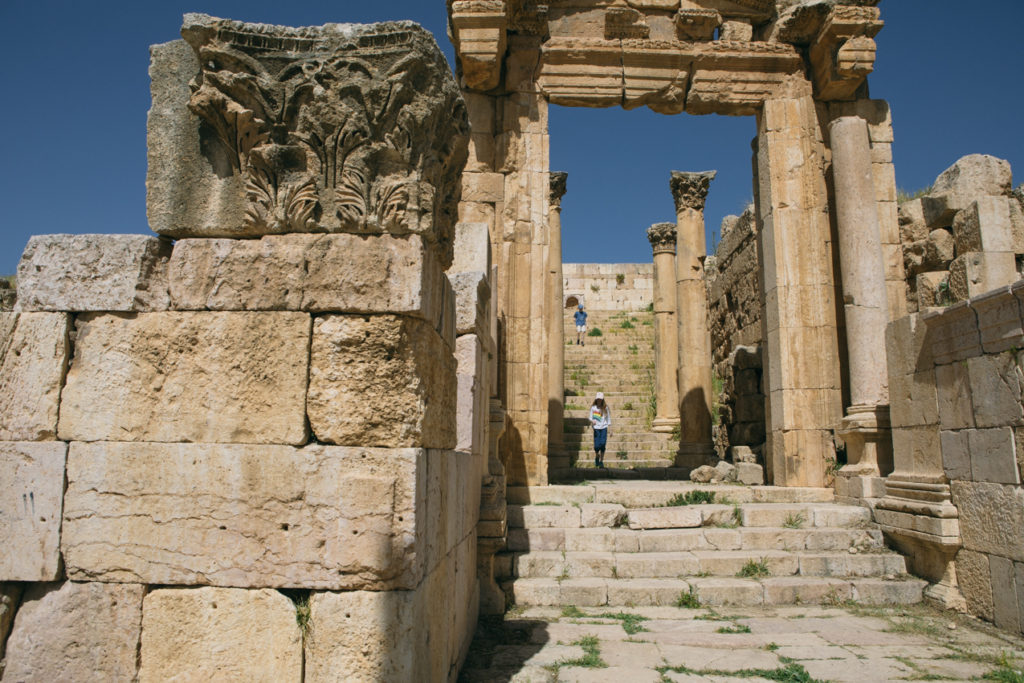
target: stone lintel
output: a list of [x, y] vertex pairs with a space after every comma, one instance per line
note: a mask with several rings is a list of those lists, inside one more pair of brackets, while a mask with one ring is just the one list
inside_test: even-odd
[[486, 91], [496, 88], [500, 81], [502, 59], [506, 49], [508, 20], [505, 3], [501, 0], [457, 0], [451, 4], [451, 19], [453, 38], [462, 68], [462, 76], [465, 87], [473, 90]]
[[703, 212], [711, 181], [715, 178], [717, 171], [690, 172], [671, 171], [670, 187], [675, 203], [677, 213], [687, 209]]

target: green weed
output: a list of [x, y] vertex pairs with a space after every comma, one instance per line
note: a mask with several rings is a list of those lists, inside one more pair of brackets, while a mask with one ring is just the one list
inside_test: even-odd
[[750, 626], [743, 624], [734, 624], [731, 626], [723, 626], [716, 630], [717, 633], [728, 634], [741, 634], [750, 633], [751, 631]]
[[691, 587], [688, 592], [681, 592], [676, 602], [676, 607], [683, 608], [694, 609], [700, 607], [700, 601], [693, 587]]
[[801, 529], [806, 522], [806, 519], [803, 513], [798, 513], [794, 514], [790, 513], [786, 518], [783, 524], [784, 528], [795, 529]]
[[587, 336], [594, 337], [599, 337], [603, 336], [603, 332], [599, 328], [595, 327], [587, 333]]
[[620, 328], [623, 329], [634, 329], [634, 325], [628, 320], [623, 320], [620, 324]]
[[670, 507], [703, 504], [710, 504], [715, 502], [716, 492], [700, 490], [693, 490], [682, 493], [677, 493], [664, 505]]
[[740, 578], [762, 578], [770, 576], [771, 573], [763, 557], [760, 561], [750, 560], [737, 572], [736, 576]]
[[584, 651], [584, 656], [573, 660], [563, 660], [558, 664], [561, 666], [575, 666], [589, 668], [605, 668], [609, 665], [600, 658], [599, 642], [598, 638], [592, 635], [588, 635], [581, 638], [571, 644], [581, 647]]

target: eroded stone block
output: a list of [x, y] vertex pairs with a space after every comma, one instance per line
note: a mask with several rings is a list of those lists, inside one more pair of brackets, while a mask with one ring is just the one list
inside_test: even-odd
[[991, 621], [993, 617], [993, 598], [988, 555], [968, 550], [960, 550], [956, 556], [955, 565], [958, 585], [966, 600], [970, 612], [980, 617]]
[[455, 322], [456, 326], [455, 333], [459, 335], [470, 334], [488, 334], [487, 321], [483, 319], [482, 310], [489, 298], [490, 290], [486, 276], [483, 272], [463, 272], [449, 276], [455, 296], [456, 310]]
[[62, 506], [64, 490], [64, 473], [67, 445], [62, 442], [33, 443], [29, 442], [0, 442], [0, 481], [4, 482], [0, 490], [0, 538], [4, 538], [4, 552], [0, 554], [0, 581], [52, 581], [61, 578], [61, 559], [59, 550]]
[[306, 407], [312, 429], [318, 440], [329, 443], [356, 446], [453, 448], [456, 440], [456, 364], [451, 350], [431, 327], [420, 320], [387, 315], [374, 316], [328, 315], [315, 319], [313, 331], [309, 393]]
[[[327, 232], [419, 234], [436, 247], [443, 267], [450, 262], [460, 175], [465, 162], [469, 130], [464, 102], [451, 71], [431, 34], [411, 21], [296, 28], [244, 23], [188, 13], [181, 30], [186, 44], [179, 42], [154, 47], [151, 68], [153, 104], [148, 123], [149, 164], [147, 203], [150, 226], [159, 234], [177, 237], [236, 237], [297, 232]], [[218, 60], [195, 57], [215, 50]], [[274, 101], [273, 113], [258, 103]], [[358, 77], [349, 69], [352, 63], [360, 64]]]
[[281, 593], [270, 589], [250, 590], [205, 587], [201, 588], [167, 588], [155, 590], [147, 595], [144, 602], [139, 679], [143, 683], [176, 680], [200, 681], [224, 680], [273, 682], [302, 680], [302, 635], [297, 621], [295, 604]]
[[953, 502], [959, 510], [961, 531], [964, 548], [988, 554], [996, 554], [1019, 561], [1024, 561], [1024, 535], [1020, 534], [1024, 526], [1024, 491], [1020, 487], [991, 483], [961, 482], [954, 481], [951, 485]]
[[182, 239], [175, 244], [169, 271], [172, 307], [179, 310], [242, 310], [339, 311], [357, 313], [392, 313], [409, 315], [437, 323], [441, 316], [443, 273], [437, 259], [417, 234], [403, 238], [386, 235], [368, 237], [344, 234], [326, 235], [293, 234], [266, 236], [259, 240], [201, 239]]
[[75, 443], [70, 447], [61, 545], [69, 577], [78, 580], [93, 579], [161, 584], [345, 589], [360, 588], [412, 587], [418, 584], [423, 559], [417, 552], [418, 535], [426, 532], [419, 521], [426, 474], [426, 451], [310, 446], [305, 447], [186, 444]]
[[956, 242], [956, 250], [958, 254], [973, 252], [1024, 252], [1014, 242], [1013, 226], [1011, 220], [1010, 205], [1013, 200], [1007, 197], [998, 197], [980, 197], [956, 215], [953, 221], [953, 232]]
[[309, 314], [283, 312], [178, 313], [170, 312], [124, 316], [96, 314], [78, 316], [75, 354], [62, 397], [59, 433], [64, 440], [248, 443], [283, 443], [300, 445], [306, 441], [305, 408], [310, 322]]
[[1017, 603], [1014, 563], [1009, 559], [993, 554], [989, 559], [993, 598], [993, 620], [997, 626], [1015, 633], [1020, 632], [1021, 628]]
[[129, 584], [85, 583], [36, 584], [26, 589], [7, 643], [4, 681], [136, 681], [138, 652], [145, 586]]
[[110, 234], [56, 234], [33, 236], [29, 241], [18, 267], [18, 309], [25, 311], [142, 311], [164, 310], [168, 307], [167, 260], [171, 252], [170, 241], [144, 235]]
[[57, 431], [58, 409], [62, 386], [65, 376], [70, 345], [68, 339], [69, 315], [61, 313], [16, 313], [0, 312], [0, 440], [17, 441], [30, 441], [54, 439]]

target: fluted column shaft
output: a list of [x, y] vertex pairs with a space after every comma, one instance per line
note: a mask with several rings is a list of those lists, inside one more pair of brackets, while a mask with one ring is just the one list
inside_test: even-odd
[[708, 307], [704, 273], [704, 260], [706, 253], [703, 212], [709, 186], [717, 172], [683, 173], [673, 170], [670, 185], [676, 205], [677, 219], [676, 291], [678, 317], [678, 389], [680, 405], [680, 444], [677, 462], [679, 466], [695, 467], [706, 463], [713, 454], [711, 409], [712, 405], [711, 343], [707, 321]]
[[[549, 260], [547, 289], [550, 306], [548, 324], [549, 329], [548, 398], [549, 433], [548, 448], [549, 463], [552, 458], [562, 458], [564, 454], [563, 435], [564, 401], [564, 298], [560, 215], [561, 211], [561, 200], [567, 190], [567, 173], [553, 171], [550, 175], [550, 203], [548, 216], [549, 236]], [[567, 460], [563, 466], [569, 466]]]
[[678, 363], [679, 359], [675, 260], [677, 231], [674, 223], [658, 223], [647, 229], [647, 236], [653, 251], [654, 275], [654, 299], [653, 303], [655, 340], [655, 390], [657, 409], [652, 425], [655, 432], [671, 432], [679, 427]]

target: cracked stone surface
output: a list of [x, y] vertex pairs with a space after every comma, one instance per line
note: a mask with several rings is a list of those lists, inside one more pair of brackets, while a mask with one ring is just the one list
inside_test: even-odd
[[540, 683], [626, 681], [633, 683], [673, 681], [750, 681], [783, 680], [874, 681], [908, 679], [974, 681], [994, 672], [1012, 670], [1019, 676], [1024, 664], [1024, 640], [994, 629], [976, 619], [922, 605], [910, 607], [850, 607], [789, 606], [771, 609], [753, 608], [686, 609], [671, 607], [626, 608], [544, 607], [511, 610], [503, 619], [482, 621], [459, 680], [465, 683], [491, 681]]

